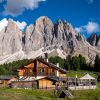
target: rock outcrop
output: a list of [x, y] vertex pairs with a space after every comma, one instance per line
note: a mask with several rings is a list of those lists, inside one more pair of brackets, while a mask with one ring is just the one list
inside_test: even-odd
[[17, 26], [12, 19], [9, 19], [7, 27], [4, 28], [0, 33], [0, 56], [5, 56], [6, 55], [13, 54], [21, 50], [22, 48], [22, 32]]
[[[64, 58], [69, 54], [73, 56], [74, 55], [82, 54], [87, 60], [88, 61], [93, 61], [96, 54], [99, 54], [100, 56], [100, 50], [98, 50], [95, 46], [96, 44], [99, 48], [100, 46], [100, 38], [97, 40], [96, 37], [95, 35], [93, 38], [93, 42], [92, 39], [91, 39], [93, 46], [89, 44], [86, 40], [84, 36], [79, 33], [75, 31], [71, 24], [70, 24], [66, 21], [62, 21], [59, 19], [54, 25], [52, 22], [48, 17], [43, 16], [39, 18], [38, 18], [35, 23], [28, 26], [27, 27], [25, 31], [26, 32], [22, 32], [17, 26], [14, 22], [14, 21], [10, 19], [7, 26], [0, 32], [0, 57], [0, 63], [9, 62], [15, 60], [26, 58], [31, 59], [29, 58], [34, 58], [40, 56], [45, 53], [47, 53], [55, 55], [55, 53]], [[95, 41], [99, 41], [97, 42]]]
[[93, 46], [97, 47], [97, 49], [100, 49], [100, 34], [99, 36], [95, 33], [94, 33], [88, 38], [88, 42]]

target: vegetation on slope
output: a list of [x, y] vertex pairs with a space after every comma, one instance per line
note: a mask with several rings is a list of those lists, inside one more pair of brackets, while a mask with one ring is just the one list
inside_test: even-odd
[[51, 63], [57, 64], [59, 61], [60, 66], [61, 66], [67, 70], [72, 70], [77, 71], [82, 70], [93, 71], [100, 72], [100, 57], [98, 55], [96, 56], [94, 64], [88, 63], [87, 63], [85, 58], [83, 57], [81, 56], [83, 55], [75, 56], [71, 57], [69, 54], [66, 58], [67, 59], [63, 59], [57, 56], [55, 57], [50, 57], [49, 60]]
[[0, 75], [17, 75], [17, 69], [22, 66], [23, 66], [28, 63], [29, 63], [29, 60], [26, 59], [22, 60], [14, 61], [11, 63], [0, 65]]
[[[86, 59], [83, 57], [81, 56], [83, 55], [75, 56], [71, 57], [70, 55], [65, 58], [67, 59], [63, 59], [57, 56], [55, 57], [50, 57], [49, 60], [50, 62], [55, 64], [59, 63], [60, 67], [62, 67], [69, 71], [71, 70], [72, 71], [73, 70], [74, 71], [84, 70], [87, 71], [85, 70], [90, 71], [95, 71], [100, 72], [100, 57], [97, 55], [95, 59], [95, 63], [94, 64], [86, 63]], [[17, 75], [17, 69], [22, 66], [23, 66], [31, 61], [29, 60], [26, 59], [22, 60], [14, 61], [11, 63], [0, 65], [0, 75]]]

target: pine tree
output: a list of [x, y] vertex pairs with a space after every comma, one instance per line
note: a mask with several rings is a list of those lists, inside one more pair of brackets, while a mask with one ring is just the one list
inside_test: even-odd
[[80, 61], [79, 57], [75, 56], [73, 58], [72, 56], [71, 66], [72, 64], [72, 69], [75, 70], [79, 70], [80, 68]]
[[100, 59], [98, 55], [96, 55], [95, 60], [95, 65], [94, 63], [95, 69], [96, 72], [100, 72]]
[[71, 56], [69, 54], [64, 61], [64, 68], [68, 70], [71, 70]]
[[83, 57], [82, 57], [81, 53], [79, 56], [80, 62], [80, 69], [82, 70], [86, 70], [87, 68], [86, 59]]

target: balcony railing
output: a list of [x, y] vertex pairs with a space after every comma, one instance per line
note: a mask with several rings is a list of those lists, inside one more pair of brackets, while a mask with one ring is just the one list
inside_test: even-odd
[[39, 73], [33, 72], [32, 73], [26, 74], [23, 75], [26, 76], [35, 76], [33, 77], [40, 76], [56, 76], [56, 73], [51, 73], [39, 72], [41, 73], [37, 72]]

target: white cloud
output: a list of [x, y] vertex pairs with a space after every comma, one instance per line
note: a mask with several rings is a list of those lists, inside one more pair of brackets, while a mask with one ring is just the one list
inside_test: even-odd
[[[24, 22], [14, 21], [18, 27], [19, 29], [24, 30], [25, 26], [26, 28], [27, 23], [23, 21]], [[7, 26], [8, 22], [9, 21], [5, 18], [1, 20], [0, 23], [0, 31], [5, 27]]]
[[88, 0], [88, 3], [91, 4], [95, 1], [93, 0]]
[[94, 0], [83, 0], [85, 1], [89, 4], [95, 3], [94, 2]]
[[81, 31], [82, 33], [82, 27], [76, 27], [75, 30], [80, 33]]
[[[47, 1], [45, 0], [4, 0], [8, 3], [4, 4], [4, 10], [3, 14], [5, 15], [9, 15], [14, 16], [14, 17], [19, 15], [23, 13], [25, 10], [25, 9], [30, 10], [35, 10], [33, 9], [38, 8], [40, 2]], [[0, 0], [0, 2], [3, 2], [3, 0]]]
[[24, 22], [15, 21], [15, 22], [19, 28], [19, 29], [24, 30], [25, 26], [26, 28], [27, 23], [23, 21]]
[[88, 24], [83, 26], [77, 27], [74, 29], [78, 32], [88, 32], [86, 33], [90, 34], [94, 32], [99, 32], [100, 31], [100, 27], [98, 23], [94, 22], [88, 22]]
[[8, 22], [6, 18], [4, 18], [4, 19], [0, 21], [0, 31], [5, 27], [7, 26]]
[[98, 23], [92, 22], [87, 22], [89, 23], [85, 26], [88, 33], [96, 32], [100, 31], [100, 27]]

